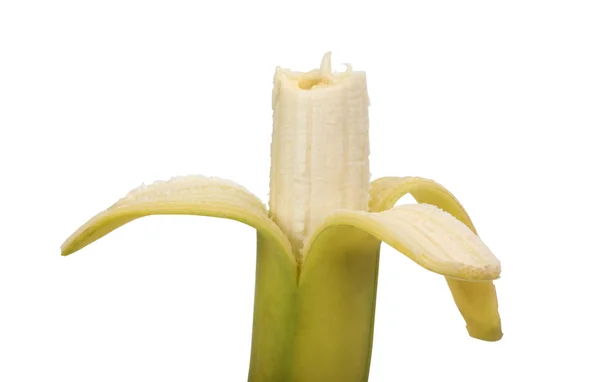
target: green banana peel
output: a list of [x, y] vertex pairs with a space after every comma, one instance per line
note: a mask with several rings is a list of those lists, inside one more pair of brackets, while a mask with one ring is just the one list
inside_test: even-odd
[[298, 316], [297, 299], [298, 299], [296, 263], [288, 261], [288, 256], [281, 252], [281, 248], [271, 240], [259, 233], [257, 240], [257, 249], [254, 310], [249, 381], [291, 381], [291, 350], [295, 338]]
[[[305, 243], [305, 263], [297, 264], [286, 236], [268, 216], [268, 212], [260, 200], [241, 186], [227, 180], [197, 176], [188, 176], [137, 188], [106, 210], [95, 216], [74, 233], [62, 246], [62, 255], [71, 254], [130, 221], [144, 216], [166, 214], [187, 214], [233, 219], [257, 229], [257, 264], [252, 347], [249, 381], [366, 381], [368, 377], [373, 332], [380, 244], [383, 240], [426, 269], [446, 276], [456, 303], [467, 322], [471, 336], [488, 340], [498, 340], [501, 334], [495, 291], [491, 280], [499, 277], [500, 267], [496, 259], [470, 229], [474, 230], [466, 212], [449, 192], [435, 182], [420, 178], [383, 178], [372, 182], [370, 206], [372, 212], [340, 211], [328, 217]], [[411, 193], [417, 201], [427, 204], [392, 207], [405, 193]], [[464, 257], [474, 244], [477, 256]], [[455, 213], [453, 217], [433, 205]]]

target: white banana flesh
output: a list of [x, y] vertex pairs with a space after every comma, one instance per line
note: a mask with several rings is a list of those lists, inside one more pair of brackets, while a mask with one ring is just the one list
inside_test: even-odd
[[300, 73], [278, 68], [274, 80], [273, 105], [273, 130], [271, 150], [270, 193], [269, 205], [271, 217], [288, 236], [294, 250], [302, 261], [301, 249], [306, 238], [325, 217], [340, 209], [367, 211], [369, 197], [369, 139], [368, 98], [365, 72], [354, 72], [348, 65], [347, 72], [333, 74], [331, 70], [330, 54], [326, 54], [319, 69], [306, 73]]

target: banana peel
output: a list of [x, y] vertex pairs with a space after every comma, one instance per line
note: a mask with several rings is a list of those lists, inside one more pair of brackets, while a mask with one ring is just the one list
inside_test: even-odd
[[[470, 336], [490, 341], [499, 340], [502, 335], [493, 280], [500, 276], [500, 263], [478, 237], [468, 215], [454, 196], [434, 181], [421, 178], [383, 178], [373, 181], [371, 187], [370, 212], [354, 211], [339, 211], [328, 217], [306, 241], [304, 263], [298, 264], [286, 236], [270, 218], [263, 203], [243, 187], [229, 180], [199, 176], [187, 176], [159, 182], [133, 190], [106, 210], [93, 217], [66, 240], [61, 249], [64, 256], [74, 253], [128, 222], [144, 216], [170, 214], [196, 215], [232, 219], [257, 229], [257, 260], [253, 333], [249, 381], [367, 381], [372, 345], [380, 244], [385, 242], [424, 268], [445, 276], [455, 301], [466, 322]], [[420, 204], [393, 206], [406, 193], [411, 193]]]

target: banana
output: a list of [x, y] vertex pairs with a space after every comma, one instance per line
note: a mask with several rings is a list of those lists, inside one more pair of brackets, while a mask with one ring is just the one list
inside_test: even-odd
[[[370, 182], [368, 97], [365, 72], [355, 72], [349, 64], [345, 72], [335, 74], [331, 69], [331, 55], [326, 53], [319, 68], [305, 73], [277, 68], [274, 78], [269, 210], [259, 199], [237, 183], [223, 179], [196, 175], [180, 177], [141, 186], [92, 218], [71, 235], [60, 248], [64, 256], [74, 253], [128, 222], [148, 215], [167, 214], [203, 215], [235, 220], [257, 229], [257, 261], [252, 343], [248, 381], [347, 382], [368, 381], [372, 342], [380, 246], [383, 241], [426, 269], [445, 276], [457, 306], [466, 321], [469, 335], [489, 341], [499, 340], [502, 334], [494, 283], [501, 273], [500, 262], [478, 236], [467, 213], [453, 195], [434, 181], [421, 178], [383, 178]], [[393, 206], [406, 193], [412, 194], [418, 204]]]

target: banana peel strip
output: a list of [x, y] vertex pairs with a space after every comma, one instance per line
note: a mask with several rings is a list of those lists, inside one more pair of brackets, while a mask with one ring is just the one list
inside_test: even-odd
[[282, 252], [295, 264], [295, 259], [288, 239], [278, 226], [269, 218], [268, 213], [263, 203], [257, 197], [235, 182], [220, 178], [197, 175], [177, 177], [167, 181], [158, 181], [149, 185], [143, 185], [133, 190], [110, 207], [93, 217], [67, 239], [61, 248], [62, 255], [66, 256], [81, 249], [127, 223], [142, 217], [152, 215], [191, 215], [208, 216], [231, 219], [241, 222], [257, 229], [260, 233], [273, 240]]
[[[370, 188], [370, 195], [369, 210], [375, 212], [383, 211], [392, 208], [401, 197], [410, 193], [418, 203], [424, 203], [434, 205], [449, 213], [468, 227], [473, 233], [477, 232], [468, 214], [456, 197], [440, 184], [432, 180], [419, 177], [383, 177], [372, 182]], [[471, 282], [445, 277], [455, 302], [467, 325], [467, 330], [472, 337], [487, 341], [496, 341], [501, 339], [503, 335], [501, 327], [501, 321], [498, 310], [498, 301], [495, 287], [492, 281]]]
[[367, 232], [379, 240], [385, 242], [423, 267], [433, 272], [452, 278], [470, 281], [494, 280], [499, 277], [501, 269], [500, 263], [478, 236], [471, 231], [468, 227], [448, 213], [434, 206], [426, 204], [414, 204], [395, 207], [383, 212], [342, 211], [329, 216], [307, 241], [306, 262], [319, 260], [312, 257], [327, 255], [326, 253], [311, 253], [311, 248], [325, 230], [340, 230], [339, 234], [332, 236], [344, 240], [343, 227], [355, 227]]

